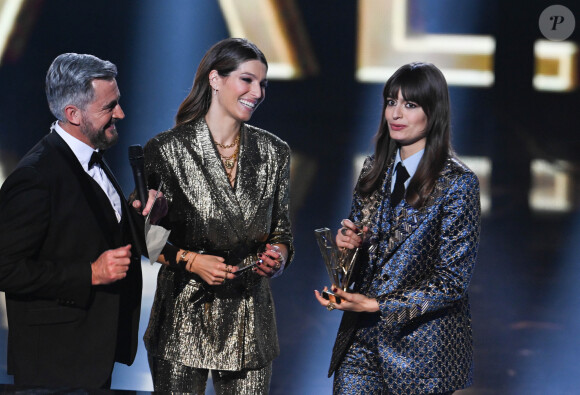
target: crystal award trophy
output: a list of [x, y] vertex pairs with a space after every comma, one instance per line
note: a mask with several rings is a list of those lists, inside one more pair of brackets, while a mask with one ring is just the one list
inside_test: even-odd
[[[315, 229], [315, 236], [323, 258], [331, 283], [345, 291], [350, 287], [350, 280], [359, 250], [359, 248], [351, 249], [342, 249], [337, 247], [330, 229], [326, 228]], [[323, 297], [335, 303], [341, 303], [340, 298], [330, 291], [323, 291]], [[362, 236], [362, 231], [357, 235]], [[359, 230], [363, 226], [357, 226]]]

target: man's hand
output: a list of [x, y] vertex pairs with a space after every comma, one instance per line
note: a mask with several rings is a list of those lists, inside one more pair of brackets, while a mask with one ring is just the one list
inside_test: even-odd
[[[167, 200], [160, 191], [155, 201], [156, 190], [152, 189], [148, 191], [148, 200], [146, 205], [142, 212], [142, 216], [147, 216], [151, 210], [150, 223], [152, 224], [156, 224], [167, 214], [168, 210], [168, 205]], [[142, 205], [140, 200], [134, 200], [132, 204], [135, 209], [139, 210]]]
[[96, 261], [91, 264], [92, 270], [92, 285], [96, 285], [109, 284], [122, 279], [126, 277], [130, 264], [131, 250], [131, 246], [130, 244], [123, 247], [103, 252]]

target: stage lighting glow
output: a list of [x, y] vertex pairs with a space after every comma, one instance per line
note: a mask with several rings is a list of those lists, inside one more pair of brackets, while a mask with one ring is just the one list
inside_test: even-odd
[[304, 25], [300, 17], [294, 0], [281, 1], [263, 0], [220, 0], [219, 3], [232, 37], [244, 37], [255, 43], [265, 54], [269, 64], [268, 79], [294, 79], [316, 74], [318, 69], [314, 54], [309, 43]]
[[492, 36], [478, 35], [431, 34], [415, 31], [409, 32], [408, 0], [375, 1], [371, 0], [359, 0], [359, 31], [356, 79], [365, 82], [382, 82], [402, 64], [422, 59], [436, 64], [444, 74], [449, 85], [484, 86], [492, 86], [494, 81], [493, 64], [493, 55], [495, 51], [495, 40]]
[[[423, 32], [412, 30], [409, 20], [407, 0], [391, 0], [387, 1], [359, 0], [359, 26], [357, 80], [365, 82], [381, 82], [402, 64], [422, 59], [434, 63], [441, 69], [450, 85], [491, 87], [494, 82], [493, 59], [495, 52], [495, 38], [491, 36], [447, 34], [427, 34]], [[538, 90], [549, 91], [570, 91], [578, 88], [578, 44], [569, 41], [557, 42], [545, 40], [537, 40], [534, 47], [536, 70], [532, 85]]]
[[353, 158], [352, 179], [352, 187], [354, 187], [355, 186], [359, 176], [364, 164], [366, 157], [368, 157], [368, 153], [364, 153], [366, 154], [361, 154], [357, 155]]
[[5, 296], [4, 292], [0, 292], [0, 312], [2, 312], [2, 314], [0, 314], [0, 328], [5, 329], [9, 328], [8, 327], [7, 322], [7, 318], [5, 312], [6, 311]]
[[20, 11], [25, 0], [0, 0], [0, 64], [2, 59], [15, 24]]
[[461, 156], [459, 159], [467, 165], [477, 176], [479, 181], [481, 210], [483, 215], [488, 214], [491, 209], [491, 181], [492, 163], [491, 159], [487, 157], [465, 156]]
[[5, 180], [5, 174], [4, 167], [0, 162], [0, 188]]
[[545, 40], [537, 40], [534, 45], [534, 51], [536, 59], [536, 70], [533, 82], [534, 87], [538, 90], [551, 91], [570, 91], [578, 87], [578, 44], [571, 42], [557, 42]]
[[538, 211], [567, 212], [572, 210], [573, 206], [572, 201], [573, 182], [571, 174], [572, 166], [569, 162], [560, 160], [553, 162], [537, 159], [532, 161], [531, 166], [532, 184], [529, 195], [530, 209]]

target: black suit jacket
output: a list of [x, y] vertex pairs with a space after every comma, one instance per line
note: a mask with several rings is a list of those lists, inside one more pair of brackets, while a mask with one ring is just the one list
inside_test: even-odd
[[[109, 379], [115, 361], [131, 365], [136, 355], [142, 283], [141, 270], [142, 223], [125, 201], [116, 181], [112, 180], [120, 195], [123, 205], [123, 218], [120, 225], [105, 194], [95, 181], [85, 172], [72, 151], [57, 133], [53, 132], [43, 138], [22, 160], [0, 189], [0, 291], [5, 291], [9, 329], [8, 340], [8, 373], [14, 375], [16, 384], [68, 387], [99, 388]], [[126, 278], [110, 285], [91, 286], [91, 264], [106, 250], [122, 246], [128, 243], [133, 245], [130, 269]]]

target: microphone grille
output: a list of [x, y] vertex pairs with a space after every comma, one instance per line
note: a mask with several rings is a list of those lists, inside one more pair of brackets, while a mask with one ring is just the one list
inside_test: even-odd
[[128, 151], [129, 155], [129, 159], [130, 161], [137, 160], [142, 160], [144, 155], [143, 153], [143, 149], [141, 145], [137, 144], [138, 145], [133, 145], [129, 146], [129, 150]]

